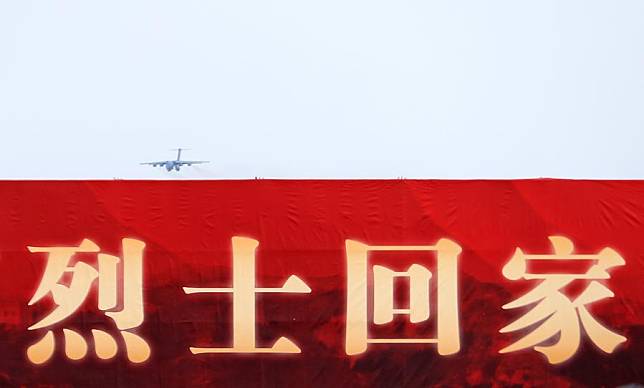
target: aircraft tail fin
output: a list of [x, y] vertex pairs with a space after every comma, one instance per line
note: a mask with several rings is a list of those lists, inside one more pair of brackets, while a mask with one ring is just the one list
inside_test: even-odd
[[181, 159], [182, 150], [183, 151], [188, 150], [185, 148], [175, 148], [170, 150], [175, 151], [177, 151], [177, 156], [176, 161], [180, 161]]

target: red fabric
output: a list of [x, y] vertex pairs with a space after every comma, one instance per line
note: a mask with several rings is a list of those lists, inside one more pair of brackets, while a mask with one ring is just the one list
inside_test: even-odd
[[[642, 364], [644, 324], [642, 282], [644, 278], [644, 181], [576, 181], [558, 180], [468, 181], [396, 180], [256, 180], [244, 181], [0, 181], [0, 309], [19, 308], [19, 320], [0, 315], [0, 379], [11, 385], [176, 387], [199, 386], [408, 386], [484, 384], [617, 385], [644, 381]], [[25, 357], [26, 348], [40, 337], [27, 329], [44, 311], [28, 304], [43, 273], [45, 256], [28, 252], [26, 246], [78, 245], [83, 238], [93, 239], [104, 252], [118, 254], [124, 236], [145, 241], [145, 321], [138, 332], [152, 345], [152, 359], [141, 365], [130, 365], [122, 353], [110, 361], [100, 361], [90, 355], [83, 361], [69, 361], [59, 349], [51, 361], [41, 366], [32, 366]], [[346, 291], [345, 238], [375, 245], [408, 245], [431, 244], [446, 237], [463, 247], [459, 265], [462, 344], [459, 354], [439, 357], [433, 345], [379, 345], [358, 356], [347, 356], [344, 351], [344, 323]], [[504, 310], [500, 307], [534, 287], [534, 282], [506, 280], [500, 271], [518, 246], [528, 253], [551, 254], [550, 235], [564, 235], [572, 240], [578, 253], [591, 254], [612, 246], [627, 262], [613, 270], [607, 284], [616, 297], [593, 304], [590, 312], [610, 329], [627, 337], [628, 341], [612, 354], [601, 353], [584, 335], [579, 353], [563, 365], [553, 366], [534, 350], [499, 355], [497, 351], [526, 333], [501, 334], [497, 331], [523, 314], [518, 310]], [[231, 278], [231, 239], [234, 235], [258, 239], [257, 282], [260, 287], [278, 287], [293, 273], [309, 284], [312, 294], [274, 294], [257, 297], [257, 344], [267, 346], [284, 334], [303, 350], [300, 355], [192, 355], [188, 346], [229, 346], [232, 340], [230, 296], [209, 294], [185, 295], [182, 286], [227, 287]], [[99, 316], [92, 297], [65, 325], [87, 333]], [[391, 330], [413, 330], [413, 326], [402, 325]]]

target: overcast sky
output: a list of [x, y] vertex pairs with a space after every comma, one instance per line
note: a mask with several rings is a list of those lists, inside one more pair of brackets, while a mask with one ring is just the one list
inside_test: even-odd
[[[643, 0], [434, 1], [278, 0], [190, 1], [186, 0], [36, 1], [0, 1], [0, 178], [243, 178], [252, 177], [389, 178], [484, 178], [549, 177], [644, 178], [644, 9]], [[176, 174], [137, 164], [141, 162], [175, 157], [170, 148], [188, 147], [187, 158], [212, 160], [209, 165]]]

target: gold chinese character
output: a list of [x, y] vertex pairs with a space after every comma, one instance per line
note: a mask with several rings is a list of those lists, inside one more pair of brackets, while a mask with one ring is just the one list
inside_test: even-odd
[[[442, 239], [432, 246], [369, 246], [353, 240], [346, 240], [347, 260], [347, 320], [345, 349], [348, 356], [365, 352], [369, 343], [375, 344], [394, 343], [398, 344], [409, 343], [436, 343], [439, 354], [446, 355], [458, 352], [460, 348], [460, 337], [457, 289], [458, 285], [457, 262], [461, 250], [460, 246], [448, 239]], [[367, 284], [368, 274], [368, 254], [375, 251], [424, 251], [437, 253], [437, 338], [415, 338], [411, 339], [397, 338], [370, 338], [368, 334], [368, 288]], [[432, 274], [426, 267], [414, 263], [405, 272], [396, 272], [379, 265], [373, 265], [373, 303], [374, 307], [373, 318], [375, 324], [380, 325], [392, 322], [394, 314], [409, 315], [410, 322], [417, 323], [430, 319], [430, 305], [429, 284]], [[408, 310], [394, 308], [394, 277], [409, 277], [410, 299]]]
[[298, 277], [294, 275], [290, 276], [281, 288], [257, 288], [255, 281], [255, 251], [259, 244], [257, 240], [240, 237], [232, 237], [233, 257], [233, 281], [232, 288], [183, 287], [185, 294], [204, 293], [233, 293], [233, 348], [216, 348], [190, 347], [190, 351], [194, 354], [211, 353], [301, 353], [300, 348], [286, 337], [280, 337], [271, 348], [256, 347], [255, 325], [256, 327], [255, 301], [256, 293], [310, 293], [311, 289]]
[[[545, 355], [551, 364], [561, 363], [571, 358], [578, 349], [581, 336], [580, 322], [588, 336], [596, 346], [606, 353], [612, 353], [618, 345], [626, 341], [625, 337], [612, 332], [598, 322], [586, 309], [586, 305], [614, 296], [613, 292], [596, 280], [610, 279], [608, 269], [626, 264], [623, 258], [611, 248], [605, 248], [596, 255], [587, 255], [573, 254], [573, 244], [568, 238], [557, 236], [549, 237], [554, 249], [554, 255], [528, 255], [518, 248], [513, 256], [503, 268], [503, 275], [510, 280], [542, 280], [535, 288], [516, 300], [503, 306], [503, 309], [513, 309], [537, 303], [535, 307], [518, 319], [500, 330], [501, 334], [523, 329], [541, 322], [533, 331], [499, 352], [506, 353], [531, 347]], [[528, 268], [528, 260], [593, 260], [595, 264], [582, 274], [554, 273], [547, 274], [529, 273]], [[561, 290], [575, 280], [589, 280], [588, 286], [572, 302]], [[539, 345], [554, 338], [558, 333], [559, 337], [554, 344]]]
[[[86, 299], [94, 282], [98, 280], [98, 308], [115, 323], [124, 341], [128, 359], [137, 364], [148, 359], [150, 354], [150, 348], [145, 340], [129, 330], [141, 325], [144, 319], [142, 287], [142, 265], [144, 242], [132, 239], [123, 239], [123, 281], [122, 310], [114, 311], [118, 306], [117, 264], [122, 260], [118, 257], [102, 253], [98, 254], [98, 270], [81, 261], [69, 268], [68, 264], [76, 253], [98, 253], [100, 248], [91, 240], [85, 239], [78, 247], [27, 247], [31, 253], [48, 253], [46, 268], [40, 283], [28, 305], [32, 305], [50, 294], [57, 307], [48, 315], [27, 329], [36, 330], [46, 328], [61, 322], [78, 310]], [[52, 356], [55, 347], [54, 334], [50, 328], [40, 340], [28, 348], [27, 357], [33, 364], [42, 364]], [[63, 327], [65, 354], [69, 359], [78, 360], [86, 357], [88, 346], [82, 335], [75, 331]], [[118, 348], [116, 340], [104, 330], [91, 329], [97, 356], [101, 359], [110, 359], [116, 355]], [[66, 274], [72, 274], [68, 286], [59, 283]]]

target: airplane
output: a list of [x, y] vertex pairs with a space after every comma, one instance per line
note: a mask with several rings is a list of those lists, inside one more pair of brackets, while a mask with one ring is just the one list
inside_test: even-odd
[[183, 148], [179, 148], [175, 151], [178, 151], [177, 158], [176, 160], [170, 160], [153, 162], [149, 162], [141, 163], [141, 165], [151, 165], [154, 167], [159, 167], [163, 166], [169, 172], [173, 170], [180, 171], [181, 167], [185, 165], [190, 166], [194, 164], [198, 164], [209, 163], [209, 161], [193, 161], [181, 160], [181, 155]]

